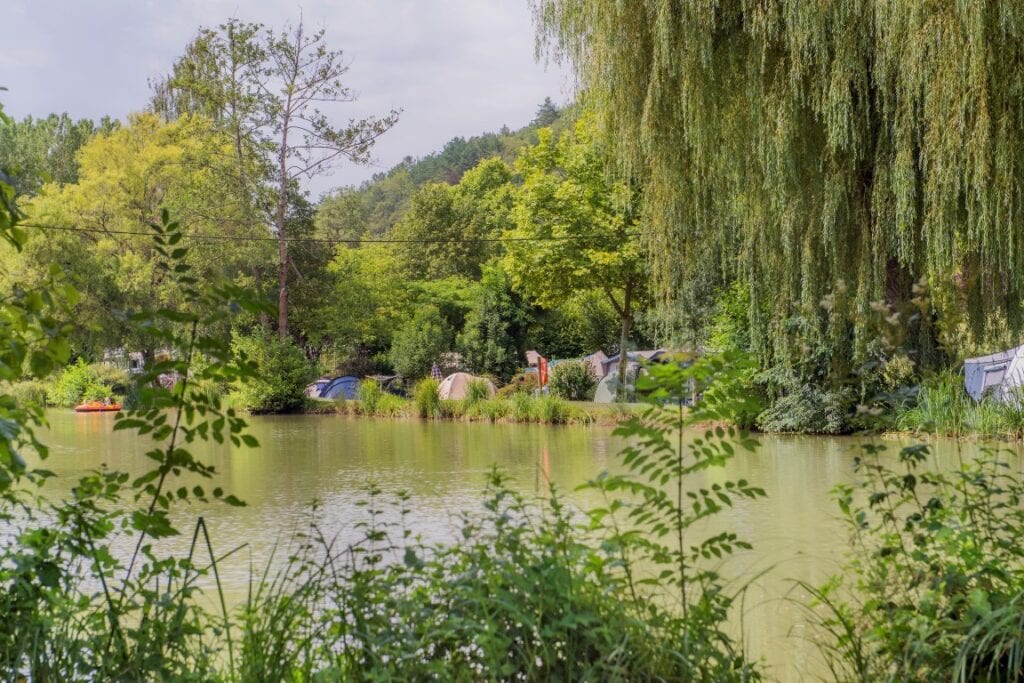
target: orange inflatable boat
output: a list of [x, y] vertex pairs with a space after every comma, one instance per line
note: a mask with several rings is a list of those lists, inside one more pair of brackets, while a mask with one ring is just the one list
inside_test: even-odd
[[75, 412], [83, 413], [98, 412], [117, 412], [121, 410], [121, 405], [118, 403], [104, 403], [96, 401], [80, 404], [74, 408]]

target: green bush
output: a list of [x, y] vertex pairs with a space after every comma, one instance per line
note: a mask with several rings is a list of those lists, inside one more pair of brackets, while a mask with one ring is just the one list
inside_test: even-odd
[[254, 335], [250, 336], [235, 336], [232, 343], [233, 351], [256, 365], [256, 375], [233, 385], [233, 396], [237, 406], [252, 413], [278, 413], [296, 410], [304, 404], [306, 387], [314, 376], [314, 368], [301, 350], [290, 339], [283, 341], [275, 335]]
[[514, 376], [509, 383], [501, 387], [497, 391], [496, 396], [500, 398], [509, 398], [518, 393], [526, 393], [532, 395], [538, 387], [538, 381], [536, 373], [525, 373]]
[[848, 431], [854, 401], [851, 390], [826, 391], [808, 384], [794, 388], [786, 395], [775, 400], [768, 409], [757, 416], [756, 423], [759, 429], [766, 432], [840, 434]]
[[126, 372], [99, 364], [88, 364], [80, 357], [76, 363], [66, 366], [47, 391], [47, 402], [53, 406], [72, 407], [84, 401], [98, 401], [109, 397], [124, 396], [128, 390], [129, 380]]
[[1020, 479], [1017, 453], [989, 450], [954, 469], [922, 469], [933, 460], [928, 445], [914, 445], [902, 448], [895, 463], [882, 446], [868, 445], [854, 463], [860, 481], [854, 486], [837, 486], [837, 502], [848, 526], [852, 546], [839, 574], [824, 587], [808, 587], [817, 600], [819, 621], [829, 639], [821, 642], [831, 670], [840, 674], [840, 680], [876, 681], [1018, 681], [1024, 664], [1024, 545], [1024, 515], [1019, 504], [1024, 498], [1024, 483]]
[[411, 379], [423, 378], [429, 374], [433, 363], [439, 359], [443, 353], [450, 350], [452, 341], [452, 334], [438, 308], [432, 305], [426, 305], [418, 308], [414, 316], [410, 319], [395, 333], [389, 355], [390, 361], [397, 373]]
[[438, 392], [439, 382], [432, 378], [426, 378], [417, 383], [414, 389], [414, 396], [413, 400], [419, 417], [427, 419], [435, 419], [442, 417], [442, 407]]
[[593, 399], [597, 382], [590, 364], [584, 361], [564, 361], [559, 363], [552, 369], [549, 384], [549, 391], [554, 395], [567, 400], [580, 401], [588, 401]]

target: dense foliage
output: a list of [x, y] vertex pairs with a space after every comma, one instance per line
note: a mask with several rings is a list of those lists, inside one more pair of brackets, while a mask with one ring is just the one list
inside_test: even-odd
[[99, 364], [89, 365], [80, 357], [76, 362], [65, 367], [55, 378], [47, 393], [46, 402], [51, 405], [65, 407], [72, 407], [83, 401], [94, 401], [108, 399], [122, 399], [129, 392], [130, 382], [127, 372], [116, 368]]
[[832, 637], [825, 650], [835, 679], [843, 681], [1018, 681], [1024, 661], [1024, 647], [1020, 627], [1024, 596], [1021, 578], [1024, 559], [1019, 542], [1024, 526], [1021, 504], [1024, 484], [1004, 455], [994, 450], [955, 469], [940, 469], [930, 464], [932, 450], [924, 444], [902, 448], [894, 465], [882, 446], [868, 445], [855, 464], [862, 480], [857, 487], [840, 486], [835, 493], [851, 534], [852, 549], [843, 566], [843, 575], [822, 589], [813, 591], [819, 601], [821, 623]]
[[412, 318], [405, 323], [396, 333], [391, 351], [390, 362], [397, 372], [408, 377], [424, 377], [430, 374], [432, 364], [450, 347], [452, 334], [436, 306], [426, 305], [418, 308]]
[[314, 377], [313, 369], [303, 352], [288, 339], [282, 340], [275, 336], [256, 334], [247, 336], [236, 335], [232, 342], [232, 351], [245, 361], [252, 363], [257, 375], [244, 378], [233, 389], [233, 398], [239, 407], [254, 413], [272, 413], [293, 411], [303, 405], [305, 388]]
[[567, 400], [588, 401], [593, 398], [597, 382], [590, 364], [584, 361], [564, 361], [555, 366], [552, 370], [548, 386], [551, 393]]
[[718, 297], [741, 287], [747, 299], [744, 336], [736, 342], [749, 344], [763, 368], [794, 369], [799, 381], [772, 393], [785, 394], [805, 383], [872, 382], [863, 371], [892, 359], [896, 351], [880, 343], [879, 324], [894, 316], [905, 334], [901, 348], [920, 370], [932, 369], [975, 349], [1015, 343], [1024, 329], [1022, 249], [1019, 237], [1024, 119], [1019, 115], [1024, 76], [1018, 67], [1024, 38], [1021, 5], [1011, 0], [970, 3], [925, 3], [866, 0], [821, 3], [787, 0], [761, 2], [674, 0], [534, 0], [541, 48], [571, 61], [585, 90], [584, 98], [614, 149], [614, 167], [643, 181], [644, 227], [664, 327], [680, 342], [706, 339]]
[[[631, 555], [656, 549], [600, 521], [621, 507], [596, 512], [583, 527], [556, 496], [538, 507], [513, 495], [496, 475], [484, 515], [465, 517], [460, 542], [428, 547], [410, 537], [403, 520], [409, 512], [400, 496], [398, 517], [382, 517], [376, 489], [370, 492], [363, 540], [337, 547], [314, 522], [281, 572], [257, 577], [239, 610], [229, 613], [220, 586], [217, 554], [200, 517], [187, 555], [166, 555], [164, 540], [178, 532], [180, 501], [219, 499], [230, 505], [243, 504], [220, 488], [173, 486], [181, 475], [212, 479], [214, 468], [195, 459], [186, 447], [196, 439], [256, 446], [234, 411], [201, 387], [209, 383], [249, 387], [278, 371], [297, 375], [306, 357], [274, 336], [225, 338], [225, 315], [267, 311], [232, 286], [201, 287], [191, 268], [180, 227], [164, 214], [152, 230], [157, 269], [182, 291], [178, 307], [143, 310], [129, 319], [139, 335], [154, 334], [170, 356], [138, 377], [139, 407], [118, 417], [116, 427], [151, 439], [154, 469], [133, 480], [125, 473], [105, 470], [83, 476], [71, 498], [21, 507], [16, 519], [7, 514], [23, 492], [7, 488], [2, 510], [16, 532], [3, 537], [1, 575], [0, 668], [9, 679], [25, 673], [30, 679], [140, 679], [158, 671], [170, 678], [204, 680], [307, 680], [321, 678], [414, 678], [441, 673], [469, 677], [501, 673], [510, 677], [685, 678], [748, 680], [757, 674], [721, 628], [729, 602], [711, 574], [687, 564], [650, 586], [635, 582]], [[655, 418], [660, 405], [690, 380], [657, 376], [651, 386], [658, 398], [650, 414], [627, 429], [653, 430], [667, 441], [684, 426], [681, 410], [676, 421]], [[671, 471], [679, 480], [714, 463], [703, 452], [730, 453], [721, 437], [709, 433], [707, 446], [693, 453], [694, 464]], [[9, 454], [32, 415], [9, 412], [10, 427], [1, 433]], [[213, 575], [220, 610], [209, 611], [194, 582], [202, 575]], [[387, 397], [373, 381], [360, 386], [360, 402], [380, 407]], [[35, 477], [15, 460], [4, 460], [7, 486]], [[708, 588], [706, 597], [693, 596], [700, 608], [688, 613], [690, 579]], [[662, 603], [665, 589], [677, 592], [684, 606], [682, 616]], [[111, 549], [115, 539], [127, 536], [135, 547], [128, 559]], [[626, 487], [628, 475], [595, 482], [609, 493]], [[39, 355], [32, 370], [43, 377], [55, 367]], [[698, 546], [723, 551], [732, 540], [716, 538]], [[171, 389], [155, 381], [166, 372], [180, 378]], [[476, 405], [484, 405], [487, 389], [476, 385]], [[543, 398], [544, 412], [560, 410], [558, 402]], [[739, 495], [757, 495], [739, 484]], [[56, 327], [57, 339], [71, 328]], [[420, 393], [437, 392], [433, 382]], [[691, 525], [679, 511], [678, 524]]]
[[[517, 168], [523, 177], [523, 184], [514, 214], [515, 228], [511, 236], [520, 240], [509, 244], [506, 265], [516, 286], [543, 304], [551, 305], [585, 291], [601, 292], [618, 316], [620, 331], [619, 349], [627, 348], [636, 308], [644, 299], [646, 292], [646, 261], [639, 244], [637, 190], [629, 183], [609, 178], [604, 169], [609, 160], [603, 142], [596, 138], [588, 121], [582, 119], [575, 127], [556, 138], [551, 130], [542, 131], [539, 144], [527, 150], [517, 159]], [[619, 372], [625, 377], [626, 358], [623, 354]]]

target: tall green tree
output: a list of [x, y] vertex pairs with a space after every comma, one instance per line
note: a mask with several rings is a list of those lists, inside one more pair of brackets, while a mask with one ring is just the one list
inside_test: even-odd
[[53, 266], [61, 266], [66, 281], [82, 293], [76, 309], [77, 327], [71, 337], [79, 354], [99, 355], [103, 348], [142, 343], [124, 323], [123, 315], [152, 306], [172, 306], [182, 298], [177, 284], [159, 270], [149, 225], [158, 221], [164, 207], [190, 223], [189, 233], [217, 238], [192, 251], [190, 258], [194, 275], [207, 282], [225, 278], [247, 287], [254, 286], [252, 268], [268, 260], [270, 243], [231, 239], [247, 236], [246, 212], [230, 186], [224, 186], [222, 165], [232, 165], [231, 139], [202, 116], [185, 116], [168, 125], [150, 113], [132, 117], [126, 126], [93, 137], [81, 150], [78, 182], [64, 185], [49, 183], [23, 208], [30, 222], [62, 229], [46, 231], [46, 239], [31, 240], [19, 253], [4, 253], [8, 268], [3, 278], [5, 290], [42, 282]]
[[523, 364], [530, 309], [518, 293], [512, 289], [510, 280], [497, 259], [484, 266], [481, 280], [475, 287], [473, 306], [467, 314], [463, 328], [457, 338], [457, 347], [468, 366], [475, 373], [492, 375], [506, 383]]
[[553, 102], [550, 97], [545, 97], [544, 101], [539, 106], [531, 125], [542, 127], [549, 127], [557, 121], [560, 114], [560, 110]]
[[554, 308], [581, 292], [592, 290], [601, 292], [616, 313], [620, 324], [621, 378], [626, 375], [628, 341], [638, 305], [646, 299], [646, 280], [645, 262], [638, 235], [640, 227], [637, 191], [627, 182], [614, 179], [607, 174], [606, 150], [587, 121], [580, 121], [575, 128], [556, 137], [550, 129], [541, 130], [539, 143], [521, 153], [516, 166], [523, 179], [513, 214], [515, 228], [507, 234], [513, 241], [508, 243], [505, 264], [515, 286], [542, 306]]
[[106, 116], [98, 124], [88, 119], [73, 120], [67, 113], [55, 114], [39, 119], [29, 117], [17, 122], [10, 119], [0, 122], [0, 168], [7, 168], [11, 174], [13, 186], [19, 195], [35, 195], [47, 181], [59, 184], [75, 183], [78, 177], [77, 153], [94, 134], [110, 132], [118, 123]]
[[411, 206], [393, 232], [395, 238], [403, 241], [398, 246], [406, 275], [416, 279], [438, 279], [452, 276], [479, 277], [482, 265], [497, 253], [498, 243], [493, 241], [508, 227], [513, 200], [512, 171], [508, 164], [496, 158], [483, 161], [464, 175], [458, 185], [452, 186], [441, 183], [431, 183], [422, 188], [413, 196]]
[[[315, 220], [317, 236], [325, 239], [346, 240], [358, 240], [367, 236], [368, 226], [368, 209], [364, 195], [351, 188], [340, 188], [322, 197], [318, 205]], [[355, 242], [347, 242], [346, 246], [356, 246]]]
[[433, 363], [439, 361], [443, 353], [450, 351], [454, 334], [435, 305], [419, 305], [414, 315], [405, 322], [396, 332], [390, 352], [390, 360], [396, 372], [407, 378], [416, 379], [429, 375]]
[[154, 109], [168, 115], [198, 111], [221, 123], [233, 134], [239, 159], [251, 154], [265, 162], [258, 180], [261, 187], [274, 190], [268, 217], [277, 238], [278, 332], [282, 339], [288, 335], [289, 284], [292, 267], [288, 253], [289, 198], [297, 196], [298, 183], [326, 172], [341, 159], [365, 164], [375, 141], [398, 121], [396, 109], [384, 116], [352, 120], [341, 126], [334, 125], [322, 109], [325, 105], [353, 102], [356, 94], [342, 82], [349, 69], [340, 51], [327, 48], [324, 30], [308, 32], [302, 22], [278, 32], [232, 19], [215, 29], [202, 29], [175, 66], [171, 75], [155, 84]]
[[[705, 0], [534, 0], [541, 46], [571, 60], [623, 166], [645, 177], [648, 244], [661, 294], [683, 300], [695, 287], [712, 292], [739, 276], [750, 290], [750, 335], [763, 363], [794, 363], [808, 346], [827, 344], [827, 356], [842, 359], [840, 373], [869, 356], [875, 316], [891, 316], [906, 302], [918, 310], [900, 320], [922, 364], [942, 360], [934, 351], [935, 319], [948, 332], [965, 314], [976, 342], [1004, 323], [1018, 335], [1024, 328], [1024, 249], [1019, 228], [1024, 202], [1024, 119], [1019, 115], [1024, 86], [1024, 6], [1014, 0], [921, 3], [862, 0], [843, 2]], [[854, 314], [840, 317], [826, 303], [835, 289], [845, 293]], [[914, 286], [920, 283], [931, 289], [930, 301], [922, 305]], [[701, 284], [710, 272], [717, 282]]]

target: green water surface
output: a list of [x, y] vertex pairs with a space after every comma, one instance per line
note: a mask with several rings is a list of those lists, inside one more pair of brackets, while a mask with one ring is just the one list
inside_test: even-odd
[[[615, 470], [621, 441], [607, 428], [358, 419], [332, 416], [252, 417], [251, 432], [261, 443], [260, 449], [194, 443], [192, 452], [217, 468], [217, 477], [207, 488], [217, 485], [245, 500], [249, 505], [236, 509], [220, 503], [190, 505], [178, 519], [182, 528], [190, 528], [199, 514], [205, 518], [218, 554], [243, 545], [221, 568], [230, 599], [243, 597], [253, 569], [260, 572], [274, 551], [282, 558], [294, 534], [309, 524], [311, 501], [319, 501], [321, 526], [343, 542], [361, 537], [354, 525], [366, 516], [357, 504], [371, 481], [387, 491], [405, 490], [411, 495], [409, 525], [427, 540], [447, 540], [457, 531], [459, 512], [478, 510], [489, 473], [496, 466], [509, 475], [514, 488], [530, 496], [546, 496], [549, 480], [580, 507], [597, 504], [592, 493], [576, 491], [577, 486], [605, 470]], [[793, 580], [821, 584], [836, 571], [850, 544], [829, 492], [838, 483], [854, 483], [853, 460], [862, 441], [852, 438], [765, 436], [757, 453], [741, 453], [725, 469], [707, 474], [710, 481], [744, 478], [768, 491], [767, 498], [726, 509], [709, 531], [732, 530], [755, 547], [730, 559], [721, 568], [735, 586], [750, 584], [732, 629], [744, 639], [750, 654], [763, 660], [776, 680], [816, 679], [822, 670], [813, 643], [814, 633], [799, 602], [806, 597]], [[112, 432], [113, 416], [51, 411], [51, 428], [41, 435], [52, 451], [46, 466], [60, 475], [46, 486], [49, 496], [65, 495], [79, 475], [104, 464], [134, 473], [145, 472], [147, 440], [125, 432]], [[953, 468], [959, 457], [969, 457], [979, 447], [941, 441], [935, 448], [938, 465]], [[180, 548], [186, 538], [165, 541]], [[889, 442], [890, 450], [898, 450], [899, 442]]]

